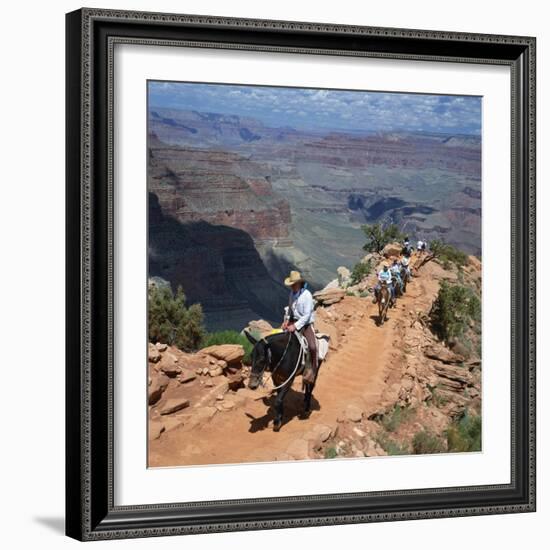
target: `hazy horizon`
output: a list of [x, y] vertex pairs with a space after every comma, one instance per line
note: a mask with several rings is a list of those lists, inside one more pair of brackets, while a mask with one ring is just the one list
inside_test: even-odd
[[255, 118], [266, 126], [276, 127], [287, 126], [300, 130], [336, 131], [355, 133], [399, 132], [449, 134], [457, 134], [481, 137], [481, 97], [388, 92], [353, 91], [242, 85], [148, 81], [149, 109], [168, 109], [207, 112], [231, 116]]

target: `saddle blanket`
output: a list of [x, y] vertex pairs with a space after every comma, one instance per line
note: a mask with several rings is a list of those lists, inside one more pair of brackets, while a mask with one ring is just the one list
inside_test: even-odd
[[[326, 357], [328, 353], [329, 349], [329, 344], [330, 336], [323, 333], [315, 332], [316, 339], [317, 343], [318, 359], [319, 361], [323, 361]], [[308, 354], [308, 346], [306, 338], [300, 333], [296, 332], [296, 335], [304, 352], [303, 356], [303, 360], [305, 363], [305, 359]]]

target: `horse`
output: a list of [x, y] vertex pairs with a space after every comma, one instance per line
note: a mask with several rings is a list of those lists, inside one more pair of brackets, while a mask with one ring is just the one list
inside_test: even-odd
[[391, 294], [387, 284], [383, 280], [380, 284], [380, 290], [378, 294], [379, 318], [379, 326], [383, 325], [387, 317], [387, 312], [390, 305], [391, 298]]
[[[273, 424], [273, 431], [278, 432], [282, 426], [283, 414], [283, 402], [296, 377], [303, 374], [304, 366], [302, 359], [303, 350], [296, 334], [289, 332], [276, 333], [259, 339], [254, 338], [246, 329], [244, 333], [253, 346], [251, 371], [248, 386], [253, 391], [262, 383], [264, 372], [270, 372], [277, 394], [275, 401], [275, 416]], [[307, 417], [311, 411], [311, 401], [314, 384], [304, 382], [304, 416]]]
[[406, 293], [407, 283], [408, 285], [409, 279], [409, 273], [406, 267], [402, 265], [400, 272], [403, 285], [402, 287], [403, 293]]

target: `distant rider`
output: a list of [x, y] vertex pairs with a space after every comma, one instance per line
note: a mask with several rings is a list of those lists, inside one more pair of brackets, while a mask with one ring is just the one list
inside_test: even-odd
[[403, 246], [402, 253], [406, 255], [410, 255], [412, 251], [412, 247], [408, 236], [405, 236]]
[[412, 273], [410, 267], [410, 258], [408, 255], [404, 255], [406, 256], [403, 256], [400, 263], [405, 269], [409, 278], [412, 278]]

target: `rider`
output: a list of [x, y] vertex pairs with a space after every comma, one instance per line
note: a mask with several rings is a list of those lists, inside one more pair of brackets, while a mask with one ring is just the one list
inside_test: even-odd
[[405, 269], [409, 278], [412, 278], [412, 273], [410, 267], [410, 258], [408, 255], [404, 255], [401, 259], [401, 264]]
[[411, 255], [410, 254], [412, 250], [412, 247], [408, 236], [405, 236], [403, 246], [403, 253]]
[[401, 276], [401, 265], [398, 259], [396, 257], [391, 264], [390, 271], [391, 272], [393, 279], [394, 277], [400, 289], [401, 293], [403, 292], [403, 282]]
[[392, 299], [395, 300], [395, 290], [392, 284], [392, 274], [389, 270], [389, 267], [387, 263], [383, 263], [382, 269], [378, 274], [378, 283], [375, 287], [375, 295], [372, 303], [377, 303], [382, 283], [388, 284], [387, 285], [391, 295]]
[[284, 283], [290, 290], [288, 311], [289, 315], [288, 319], [285, 319], [281, 328], [291, 333], [297, 331], [306, 338], [311, 359], [312, 369], [306, 369], [303, 375], [303, 380], [309, 383], [314, 383], [317, 373], [318, 367], [317, 344], [313, 325], [315, 317], [313, 296], [307, 287], [307, 284], [298, 271], [291, 271], [289, 277], [285, 278]]
[[425, 251], [425, 245], [424, 241], [420, 240], [418, 240], [417, 243], [417, 252], [420, 253], [424, 251]]

